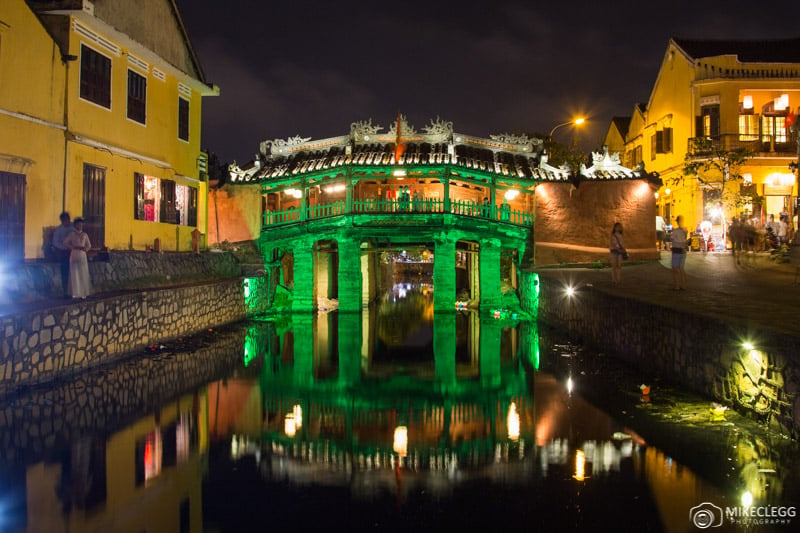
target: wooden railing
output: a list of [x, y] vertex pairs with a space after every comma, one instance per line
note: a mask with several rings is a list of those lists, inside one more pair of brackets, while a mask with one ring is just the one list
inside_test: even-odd
[[795, 133], [788, 133], [784, 136], [775, 137], [771, 135], [747, 134], [722, 134], [711, 137], [697, 137], [688, 139], [687, 153], [691, 156], [698, 157], [708, 156], [717, 151], [732, 151], [743, 150], [751, 154], [766, 153], [772, 153], [784, 155], [796, 155]]
[[[404, 201], [395, 199], [389, 200], [366, 199], [353, 201], [352, 213], [347, 213], [346, 204], [342, 201], [311, 206], [306, 209], [305, 221], [334, 217], [349, 214], [386, 214], [390, 213], [407, 214], [441, 214], [448, 213], [465, 217], [484, 218], [520, 226], [531, 226], [533, 222], [533, 214], [521, 211], [513, 210], [506, 204], [495, 206], [458, 200], [451, 201], [449, 210], [445, 210], [445, 201], [438, 199], [424, 199]], [[265, 228], [301, 222], [300, 210], [293, 208], [288, 210], [268, 212], [263, 215], [263, 227]]]

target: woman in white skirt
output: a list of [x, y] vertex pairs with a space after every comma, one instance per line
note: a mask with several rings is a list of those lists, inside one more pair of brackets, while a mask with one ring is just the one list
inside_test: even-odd
[[69, 234], [63, 244], [70, 249], [69, 288], [69, 292], [72, 298], [77, 298], [84, 299], [90, 294], [91, 290], [88, 265], [87, 251], [91, 249], [91, 244], [87, 234], [83, 230], [83, 218], [76, 218], [73, 222], [75, 231]]

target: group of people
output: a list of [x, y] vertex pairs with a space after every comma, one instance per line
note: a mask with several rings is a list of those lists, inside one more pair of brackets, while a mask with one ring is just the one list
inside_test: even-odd
[[[683, 216], [676, 217], [676, 226], [672, 228], [671, 241], [671, 249], [672, 253], [671, 264], [673, 279], [673, 290], [677, 291], [686, 290], [686, 274], [684, 269], [689, 242], [688, 233], [683, 224]], [[622, 261], [629, 256], [624, 245], [622, 223], [616, 222], [612, 229], [609, 247], [612, 284], [619, 284], [621, 280]]]
[[88, 235], [83, 231], [84, 221], [80, 216], [71, 221], [69, 213], [63, 212], [60, 216], [60, 224], [55, 230], [52, 237], [52, 248], [60, 264], [62, 287], [65, 298], [85, 299], [91, 292], [87, 252], [92, 248]]
[[779, 216], [777, 221], [774, 214], [770, 214], [766, 223], [762, 226], [757, 219], [749, 219], [743, 216], [733, 218], [727, 232], [733, 251], [768, 251], [787, 244], [791, 239], [792, 228], [789, 224], [789, 214], [784, 210]]

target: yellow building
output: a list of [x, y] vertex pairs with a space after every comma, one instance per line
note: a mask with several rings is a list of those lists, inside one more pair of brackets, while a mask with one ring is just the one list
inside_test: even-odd
[[[14, 84], [0, 90], [0, 120], [6, 121], [0, 131], [0, 169], [24, 183], [24, 258], [44, 257], [47, 228], [56, 225], [62, 209], [86, 219], [85, 228], [95, 249], [144, 249], [158, 240], [164, 250], [190, 250], [193, 229], [207, 234], [207, 186], [204, 173], [205, 156], [200, 149], [201, 97], [220, 94], [218, 88], [208, 84], [190, 42], [174, 0], [142, 0], [134, 3], [108, 0], [10, 0], [0, 10], [0, 76]], [[11, 203], [4, 187], [0, 202]], [[6, 247], [20, 249], [17, 240]], [[28, 139], [36, 137], [37, 142], [29, 147]], [[5, 223], [19, 228], [19, 221]]]
[[[768, 41], [697, 41], [671, 38], [647, 105], [636, 105], [624, 137], [624, 165], [634, 168], [641, 160], [649, 171], [660, 173], [663, 183], [657, 198], [658, 212], [670, 223], [679, 215], [684, 215], [686, 227], [693, 231], [703, 220], [711, 222], [715, 232], [723, 239], [726, 226], [735, 215], [746, 214], [753, 222], [762, 223], [771, 212], [777, 215], [784, 209], [792, 215], [797, 189], [789, 164], [797, 160], [796, 134], [787, 126], [800, 103], [800, 39]], [[706, 167], [706, 163], [724, 164], [726, 155], [741, 149], [745, 154], [744, 163], [733, 167], [729, 173]], [[606, 142], [619, 144], [620, 128], [612, 122]], [[685, 171], [686, 162], [699, 164], [695, 175]]]
[[0, 119], [0, 258], [40, 257], [42, 253], [42, 229], [55, 225], [62, 206], [62, 199], [56, 191], [64, 177], [64, 103], [66, 72], [59, 48], [39, 21], [23, 0], [4, 0], [0, 5]]

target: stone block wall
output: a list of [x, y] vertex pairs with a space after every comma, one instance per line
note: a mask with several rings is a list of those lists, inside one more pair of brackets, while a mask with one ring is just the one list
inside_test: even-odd
[[123, 358], [127, 354], [164, 341], [244, 319], [267, 310], [267, 284], [263, 277], [247, 279], [249, 296], [245, 297], [244, 280], [237, 278], [219, 282], [144, 291], [96, 300], [88, 300], [48, 309], [0, 317], [0, 394], [9, 393], [21, 387], [39, 384]]
[[[177, 345], [138, 357], [129, 364], [118, 365], [95, 372], [87, 372], [53, 384], [46, 388], [37, 388], [15, 396], [14, 402], [0, 411], [0, 433], [10, 437], [0, 444], [0, 460], [7, 462], [15, 461], [21, 464], [32, 464], [49, 457], [58, 457], [57, 447], [77, 440], [87, 434], [103, 433], [109, 435], [122, 428], [141, 415], [143, 406], [157, 407], [181, 395], [194, 392], [211, 381], [225, 376], [240, 363], [245, 344], [254, 334], [253, 329], [257, 328], [256, 335], [269, 325], [261, 323], [254, 326], [237, 325], [227, 329], [201, 334], [185, 346]], [[87, 404], [92, 405], [92, 416], [85, 416]], [[159, 357], [158, 365], [152, 364], [151, 357]]]
[[[714, 400], [745, 412], [795, 437], [800, 434], [800, 358], [797, 354], [798, 337], [763, 331], [754, 331], [745, 324], [686, 313], [626, 298], [618, 297], [585, 286], [569, 298], [558, 280], [542, 275], [540, 281], [538, 317], [542, 322], [568, 331], [589, 345], [632, 363], [642, 371], [701, 393]], [[752, 349], [744, 346], [745, 339], [757, 339]]]
[[[94, 293], [164, 286], [183, 282], [236, 277], [241, 275], [242, 269], [236, 257], [231, 252], [205, 252], [198, 254], [183, 252], [162, 252], [110, 251], [104, 254], [92, 257], [89, 263], [90, 277]], [[0, 304], [5, 298], [9, 301], [32, 301], [60, 296], [62, 292], [60, 265], [56, 262], [32, 262], [6, 269], [0, 296]]]
[[611, 229], [616, 221], [622, 223], [625, 246], [634, 260], [658, 259], [655, 241], [655, 218], [656, 212], [653, 190], [646, 180], [620, 180], [616, 181], [581, 181], [577, 188], [571, 183], [542, 183], [536, 187], [535, 233], [534, 263], [538, 265], [602, 261], [607, 263]]

